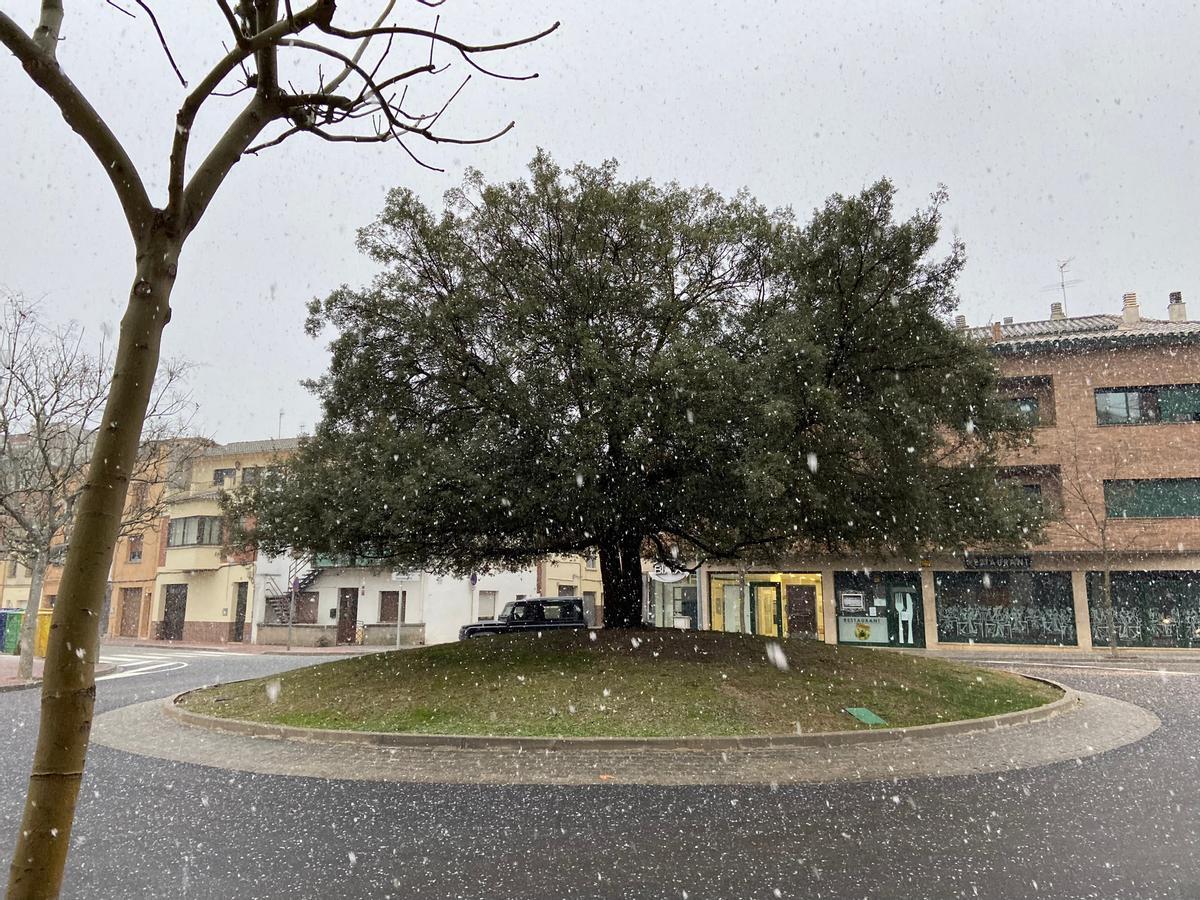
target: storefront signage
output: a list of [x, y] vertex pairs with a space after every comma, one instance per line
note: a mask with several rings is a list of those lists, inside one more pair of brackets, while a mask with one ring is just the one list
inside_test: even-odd
[[840, 643], [889, 644], [887, 621], [887, 616], [838, 616], [838, 638]]
[[673, 583], [681, 581], [687, 578], [691, 574], [689, 571], [677, 569], [665, 562], [656, 560], [651, 564], [649, 575], [652, 580], [664, 583]]
[[998, 571], [1025, 570], [1031, 570], [1031, 557], [1027, 555], [967, 555], [963, 559], [964, 568], [970, 570], [994, 570]]
[[862, 591], [841, 591], [840, 596], [841, 611], [849, 613], [854, 612], [863, 612], [866, 608], [865, 597]]

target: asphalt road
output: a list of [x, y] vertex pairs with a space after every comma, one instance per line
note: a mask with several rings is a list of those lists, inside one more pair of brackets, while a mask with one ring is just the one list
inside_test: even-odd
[[[779, 788], [471, 787], [318, 780], [256, 775], [170, 763], [96, 746], [89, 759], [64, 896], [96, 898], [184, 897], [609, 898], [1006, 898], [1200, 898], [1200, 677], [1195, 666], [1175, 665], [1171, 674], [1150, 665], [1117, 671], [1101, 668], [1037, 668], [1038, 672], [1088, 691], [1119, 697], [1154, 710], [1165, 725], [1139, 744], [1086, 760], [1001, 775]], [[189, 658], [183, 666], [100, 683], [97, 703], [101, 711], [210, 682], [268, 674], [309, 660], [227, 655]], [[37, 691], [0, 694], [0, 812], [6, 854], [14, 839], [36, 723]]]

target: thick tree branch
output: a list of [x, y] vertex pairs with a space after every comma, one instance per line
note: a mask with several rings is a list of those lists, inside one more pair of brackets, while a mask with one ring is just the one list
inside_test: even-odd
[[69, 126], [86, 142], [112, 182], [135, 242], [140, 244], [153, 215], [153, 208], [137, 170], [123, 147], [104, 121], [88, 101], [65, 74], [52, 55], [48, 55], [5, 14], [0, 11], [0, 42], [16, 56], [31, 79], [54, 101]]
[[185, 238], [196, 227], [216, 192], [232, 168], [269, 122], [280, 116], [281, 108], [257, 93], [217, 142], [189, 181], [182, 195], [183, 217], [179, 224], [181, 238]]
[[63, 16], [63, 9], [61, 0], [42, 0], [39, 23], [33, 34], [33, 40], [37, 47], [48, 57], [55, 60]]

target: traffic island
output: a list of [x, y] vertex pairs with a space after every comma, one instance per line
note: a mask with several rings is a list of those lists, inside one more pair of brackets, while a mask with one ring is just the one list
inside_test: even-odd
[[538, 738], [616, 738], [771, 737], [916, 726], [993, 716], [1041, 707], [1063, 696], [1057, 687], [1011, 674], [933, 659], [801, 640], [776, 641], [748, 635], [700, 632], [610, 630], [506, 635], [340, 661], [188, 693], [178, 705], [189, 713], [277, 726], [395, 734]]
[[[224, 685], [113, 710], [96, 718], [95, 743], [135, 754], [246, 772], [332, 779], [444, 784], [647, 785], [788, 784], [946, 776], [999, 772], [1083, 759], [1137, 742], [1161, 724], [1152, 713], [1123, 701], [1004, 673], [890, 653], [782, 641], [786, 671], [770, 643], [737, 635], [668, 634], [598, 635], [595, 650], [582, 650], [567, 636], [436, 648], [325, 664], [270, 678]], [[428, 702], [435, 679], [447, 685], [442, 711], [479, 728], [476, 734], [324, 727], [340, 718], [362, 724], [377, 721], [385, 704], [363, 699], [358, 708], [334, 708], [393, 686], [394, 721], [413, 722], [413, 709]], [[851, 704], [893, 717], [932, 718], [966, 708], [977, 715], [946, 721], [869, 727], [843, 711]], [[284, 702], [289, 693], [304, 688], [331, 692], [318, 707]], [[779, 730], [779, 721], [819, 721], [822, 717], [839, 722], [837, 730]], [[788, 689], [772, 696], [783, 712], [747, 700], [749, 686]], [[689, 696], [696, 705], [685, 717], [656, 712], [668, 696], [685, 704]], [[513, 684], [486, 690], [506, 654]], [[663, 692], [658, 666], [689, 686], [687, 692]], [[557, 734], [511, 733], [536, 726], [528, 709], [551, 702], [535, 728]], [[625, 698], [636, 711], [655, 710], [652, 723], [620, 711]], [[575, 719], [562, 716], [563, 691], [575, 696]], [[463, 707], [459, 690], [489, 698]], [[589, 692], [591, 710], [584, 716], [577, 692]], [[985, 715], [984, 707], [1006, 704], [1022, 707]], [[696, 734], [696, 721], [709, 722], [709, 734]], [[608, 735], [579, 733], [596, 729], [609, 722]], [[300, 723], [317, 712], [322, 727]], [[910, 676], [905, 687], [893, 689], [900, 673]], [[442, 723], [431, 705], [425, 722]], [[448, 663], [471, 664], [457, 675]], [[629, 643], [630, 654], [617, 649], [617, 641]]]

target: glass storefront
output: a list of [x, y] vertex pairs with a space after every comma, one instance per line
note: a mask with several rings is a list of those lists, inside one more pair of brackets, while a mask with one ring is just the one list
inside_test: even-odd
[[997, 571], [993, 572], [935, 572], [935, 587], [939, 643], [986, 643], [1056, 645], [1077, 645], [1077, 640], [1070, 572]]
[[836, 607], [839, 643], [909, 647], [925, 647], [922, 598], [919, 572], [893, 571], [875, 572], [835, 572]]
[[783, 637], [791, 635], [824, 639], [822, 576], [814, 573], [777, 573], [747, 572], [743, 579], [735, 572], [709, 574], [709, 623], [713, 630]]
[[649, 604], [647, 612], [647, 622], [657, 627], [695, 629], [699, 627], [697, 599], [698, 581], [696, 574], [692, 574], [680, 581], [672, 583], [665, 583], [649, 579]]
[[[1121, 571], [1111, 573], [1113, 616], [1119, 646], [1200, 648], [1200, 571]], [[1099, 647], [1110, 643], [1108, 616], [1102, 597], [1102, 572], [1088, 572], [1087, 582], [1093, 644]]]

